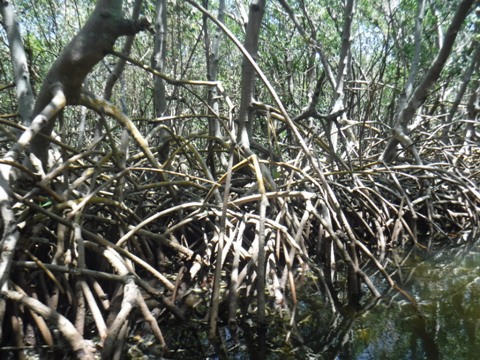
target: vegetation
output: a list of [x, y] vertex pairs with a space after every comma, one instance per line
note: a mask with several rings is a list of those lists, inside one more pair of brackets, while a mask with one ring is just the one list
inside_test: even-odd
[[325, 335], [324, 352], [335, 356], [354, 321], [388, 291], [396, 291], [415, 307], [415, 296], [402, 288], [398, 270], [410, 249], [424, 252], [475, 242], [479, 223], [478, 119], [480, 108], [479, 81], [479, 3], [474, 0], [402, 0], [376, 4], [366, 0], [324, 1], [200, 1], [44, 0], [32, 2], [0, 0], [3, 42], [0, 48], [0, 123], [2, 156], [0, 166], [1, 253], [0, 258], [0, 343], [3, 351], [24, 359], [30, 352], [51, 357], [73, 356], [84, 359], [135, 358], [146, 354], [176, 358], [209, 357], [227, 358], [238, 346], [237, 337], [245, 338], [250, 347], [240, 352], [260, 359], [295, 353], [307, 340], [296, 330], [304, 301], [329, 310], [331, 315], [318, 315], [328, 328], [335, 323], [339, 332]]

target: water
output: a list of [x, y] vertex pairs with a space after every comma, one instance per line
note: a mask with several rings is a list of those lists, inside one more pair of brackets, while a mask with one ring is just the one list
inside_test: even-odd
[[[480, 359], [480, 244], [473, 247], [442, 250], [437, 255], [413, 253], [393, 275], [398, 284], [416, 299], [417, 303], [410, 302], [403, 295], [391, 290], [380, 301], [364, 299], [362, 311], [332, 312], [330, 304], [323, 293], [318, 289], [315, 281], [306, 282], [298, 291], [300, 300], [294, 314], [297, 326], [290, 326], [292, 313], [282, 316], [270, 313], [265, 336], [266, 340], [261, 341], [254, 323], [247, 318], [239, 322], [238, 332], [234, 334], [224, 325], [219, 328], [228, 354], [228, 358], [237, 360], [250, 359], [272, 360], [297, 359], [373, 360], [382, 359], [436, 359], [473, 360]], [[181, 327], [170, 327], [166, 334], [173, 350], [177, 341], [180, 351], [173, 351], [169, 359], [221, 359], [211, 346], [206, 336], [208, 328], [206, 324], [188, 322]], [[373, 279], [377, 286], [387, 288], [386, 284], [379, 275], [373, 275]], [[339, 281], [339, 295], [343, 285]], [[143, 359], [147, 353], [143, 350]]]
[[440, 255], [426, 261], [413, 257], [402, 270], [408, 279], [402, 286], [417, 298], [418, 304], [414, 305], [404, 300], [398, 295], [382, 300], [379, 304], [359, 318], [355, 320], [348, 343], [340, 352], [337, 359], [356, 359], [360, 360], [381, 359], [480, 359], [480, 247], [470, 249], [442, 251]]

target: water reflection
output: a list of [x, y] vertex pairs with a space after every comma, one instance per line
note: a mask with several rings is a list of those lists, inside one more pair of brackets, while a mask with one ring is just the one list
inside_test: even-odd
[[[299, 296], [301, 300], [294, 311], [282, 317], [276, 313], [270, 314], [268, 327], [261, 338], [252, 320], [247, 317], [240, 320], [236, 333], [231, 332], [226, 324], [220, 327], [220, 335], [229, 359], [266, 359], [270, 360], [299, 359], [371, 360], [384, 359], [444, 359], [467, 360], [480, 358], [480, 244], [473, 248], [454, 249], [439, 251], [437, 256], [414, 253], [399, 267], [393, 276], [418, 302], [414, 304], [397, 292], [389, 291], [387, 283], [382, 285], [387, 294], [380, 300], [365, 299], [360, 310], [337, 309], [334, 313], [324, 293], [317, 287], [317, 282], [312, 280], [305, 284]], [[171, 327], [168, 335], [172, 350], [171, 359], [222, 359], [217, 350], [213, 348], [207, 338], [207, 328], [205, 323], [190, 324], [179, 331], [177, 327]], [[340, 279], [336, 284], [341, 303], [345, 300], [341, 296], [342, 283]], [[381, 290], [383, 278], [373, 275], [376, 284]], [[181, 351], [175, 351], [176, 343]], [[289, 321], [293, 315], [296, 321]]]
[[426, 261], [413, 256], [401, 270], [408, 273], [407, 280], [403, 287], [412, 293], [419, 302], [416, 306], [403, 300], [397, 295], [382, 300], [379, 305], [364, 314], [355, 321], [348, 344], [341, 350], [338, 359], [360, 359], [476, 359], [480, 358], [480, 250], [478, 245], [475, 249], [442, 251], [440, 255]]

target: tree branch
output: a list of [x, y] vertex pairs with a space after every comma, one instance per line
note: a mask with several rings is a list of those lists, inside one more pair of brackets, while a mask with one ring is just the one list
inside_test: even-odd
[[[418, 86], [417, 86], [410, 99], [407, 99], [407, 104], [397, 119], [395, 127], [397, 131], [407, 132], [406, 127], [418, 109], [426, 99], [431, 88], [439, 77], [451, 52], [457, 35], [475, 0], [463, 0], [458, 6], [457, 10], [447, 31], [441, 48], [429, 69]], [[399, 136], [393, 136], [388, 143], [386, 148], [380, 158], [380, 161], [390, 162], [393, 158], [395, 149], [400, 141]]]

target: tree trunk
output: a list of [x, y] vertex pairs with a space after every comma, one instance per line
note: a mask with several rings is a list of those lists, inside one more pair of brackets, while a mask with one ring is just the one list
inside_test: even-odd
[[[339, 64], [337, 71], [337, 76], [335, 86], [335, 92], [332, 104], [331, 115], [336, 116], [329, 124], [331, 147], [331, 151], [335, 153], [337, 150], [339, 126], [338, 121], [341, 118], [346, 120], [345, 107], [344, 101], [345, 95], [344, 85], [346, 81], [351, 61], [351, 52], [350, 48], [352, 40], [351, 35], [354, 11], [355, 9], [355, 0], [348, 0], [345, 7], [344, 16], [344, 22], [341, 36], [342, 39]], [[337, 117], [336, 113], [340, 113], [341, 115]]]
[[[253, 115], [251, 105], [255, 91], [255, 80], [256, 76], [254, 68], [248, 59], [244, 58], [242, 64], [241, 87], [241, 94], [240, 107], [238, 121], [238, 126], [237, 139], [239, 146], [246, 149], [250, 149], [252, 126], [253, 128]], [[257, 56], [260, 31], [261, 24], [265, 8], [266, 0], [255, 0], [251, 2], [244, 46], [254, 60]]]
[[[442, 142], [447, 145], [449, 144], [449, 138], [450, 130], [454, 117], [463, 98], [465, 93], [474, 73], [478, 73], [480, 62], [480, 44], [477, 44], [472, 60], [463, 77], [463, 80], [459, 90], [445, 120], [445, 127], [442, 134]], [[467, 128], [470, 128], [471, 123], [467, 123]], [[473, 99], [470, 96], [469, 105]], [[470, 116], [469, 120], [474, 120]], [[476, 93], [474, 89], [473, 94]]]
[[[115, 42], [120, 36], [133, 35], [149, 26], [145, 19], [135, 22], [124, 18], [122, 7], [123, 0], [99, 0], [93, 12], [84, 26], [66, 47], [53, 64], [43, 82], [33, 112], [34, 117], [47, 107], [52, 99], [52, 87], [61, 87], [67, 99], [67, 104], [78, 104], [83, 83], [86, 77], [97, 63], [103, 59], [105, 55], [112, 51]], [[37, 135], [31, 142], [31, 151], [42, 163], [45, 169], [47, 165], [49, 139]], [[50, 135], [55, 123], [55, 116], [46, 123], [41, 132], [45, 135]]]
[[[220, 96], [217, 86], [211, 86], [208, 90], [208, 103], [211, 109], [209, 112], [212, 117], [209, 118], [209, 132], [208, 157], [207, 161], [213, 176], [216, 177], [215, 154], [214, 148], [217, 140], [223, 137], [220, 126], [220, 122], [218, 117], [220, 113], [220, 104], [219, 100]], [[204, 15], [204, 21], [205, 43], [207, 59], [207, 77], [208, 81], [217, 81], [220, 58], [220, 45], [222, 38], [222, 30], [218, 27], [216, 27], [212, 42], [210, 39], [207, 23], [208, 19], [206, 15]], [[225, 0], [220, 0], [218, 10], [218, 21], [224, 24], [225, 10]], [[219, 158], [223, 167], [227, 167], [227, 161], [223, 153], [220, 153]]]
[[[167, 51], [166, 47], [167, 43], [167, 33], [168, 29], [167, 24], [167, 0], [157, 0], [156, 9], [155, 29], [154, 46], [154, 50], [152, 58], [152, 68], [161, 73], [163, 73], [165, 69], [166, 57]], [[154, 95], [153, 99], [154, 105], [154, 113], [157, 118], [167, 115], [167, 106], [165, 80], [158, 76], [154, 78]], [[171, 127], [171, 120], [169, 120], [163, 124], [158, 131], [158, 143], [159, 149], [157, 153], [161, 163], [167, 161], [169, 155], [170, 133], [164, 126]]]
[[432, 64], [410, 98], [406, 100], [407, 102], [403, 110], [399, 113], [394, 130], [394, 134], [388, 143], [383, 153], [380, 158], [380, 161], [390, 162], [394, 158], [396, 146], [401, 142], [403, 143], [408, 135], [405, 129], [417, 110], [423, 103], [426, 99], [431, 88], [439, 78], [440, 74], [443, 69], [453, 47], [457, 35], [475, 0], [463, 0], [458, 6], [457, 10], [447, 31], [442, 46]]
[[18, 101], [18, 111], [23, 125], [27, 126], [30, 125], [34, 102], [26, 56], [18, 24], [12, 2], [3, 0], [0, 4], [0, 8], [3, 20], [3, 25], [7, 34], [8, 41], [10, 49], [10, 53], [13, 66], [16, 89], [16, 93]]

